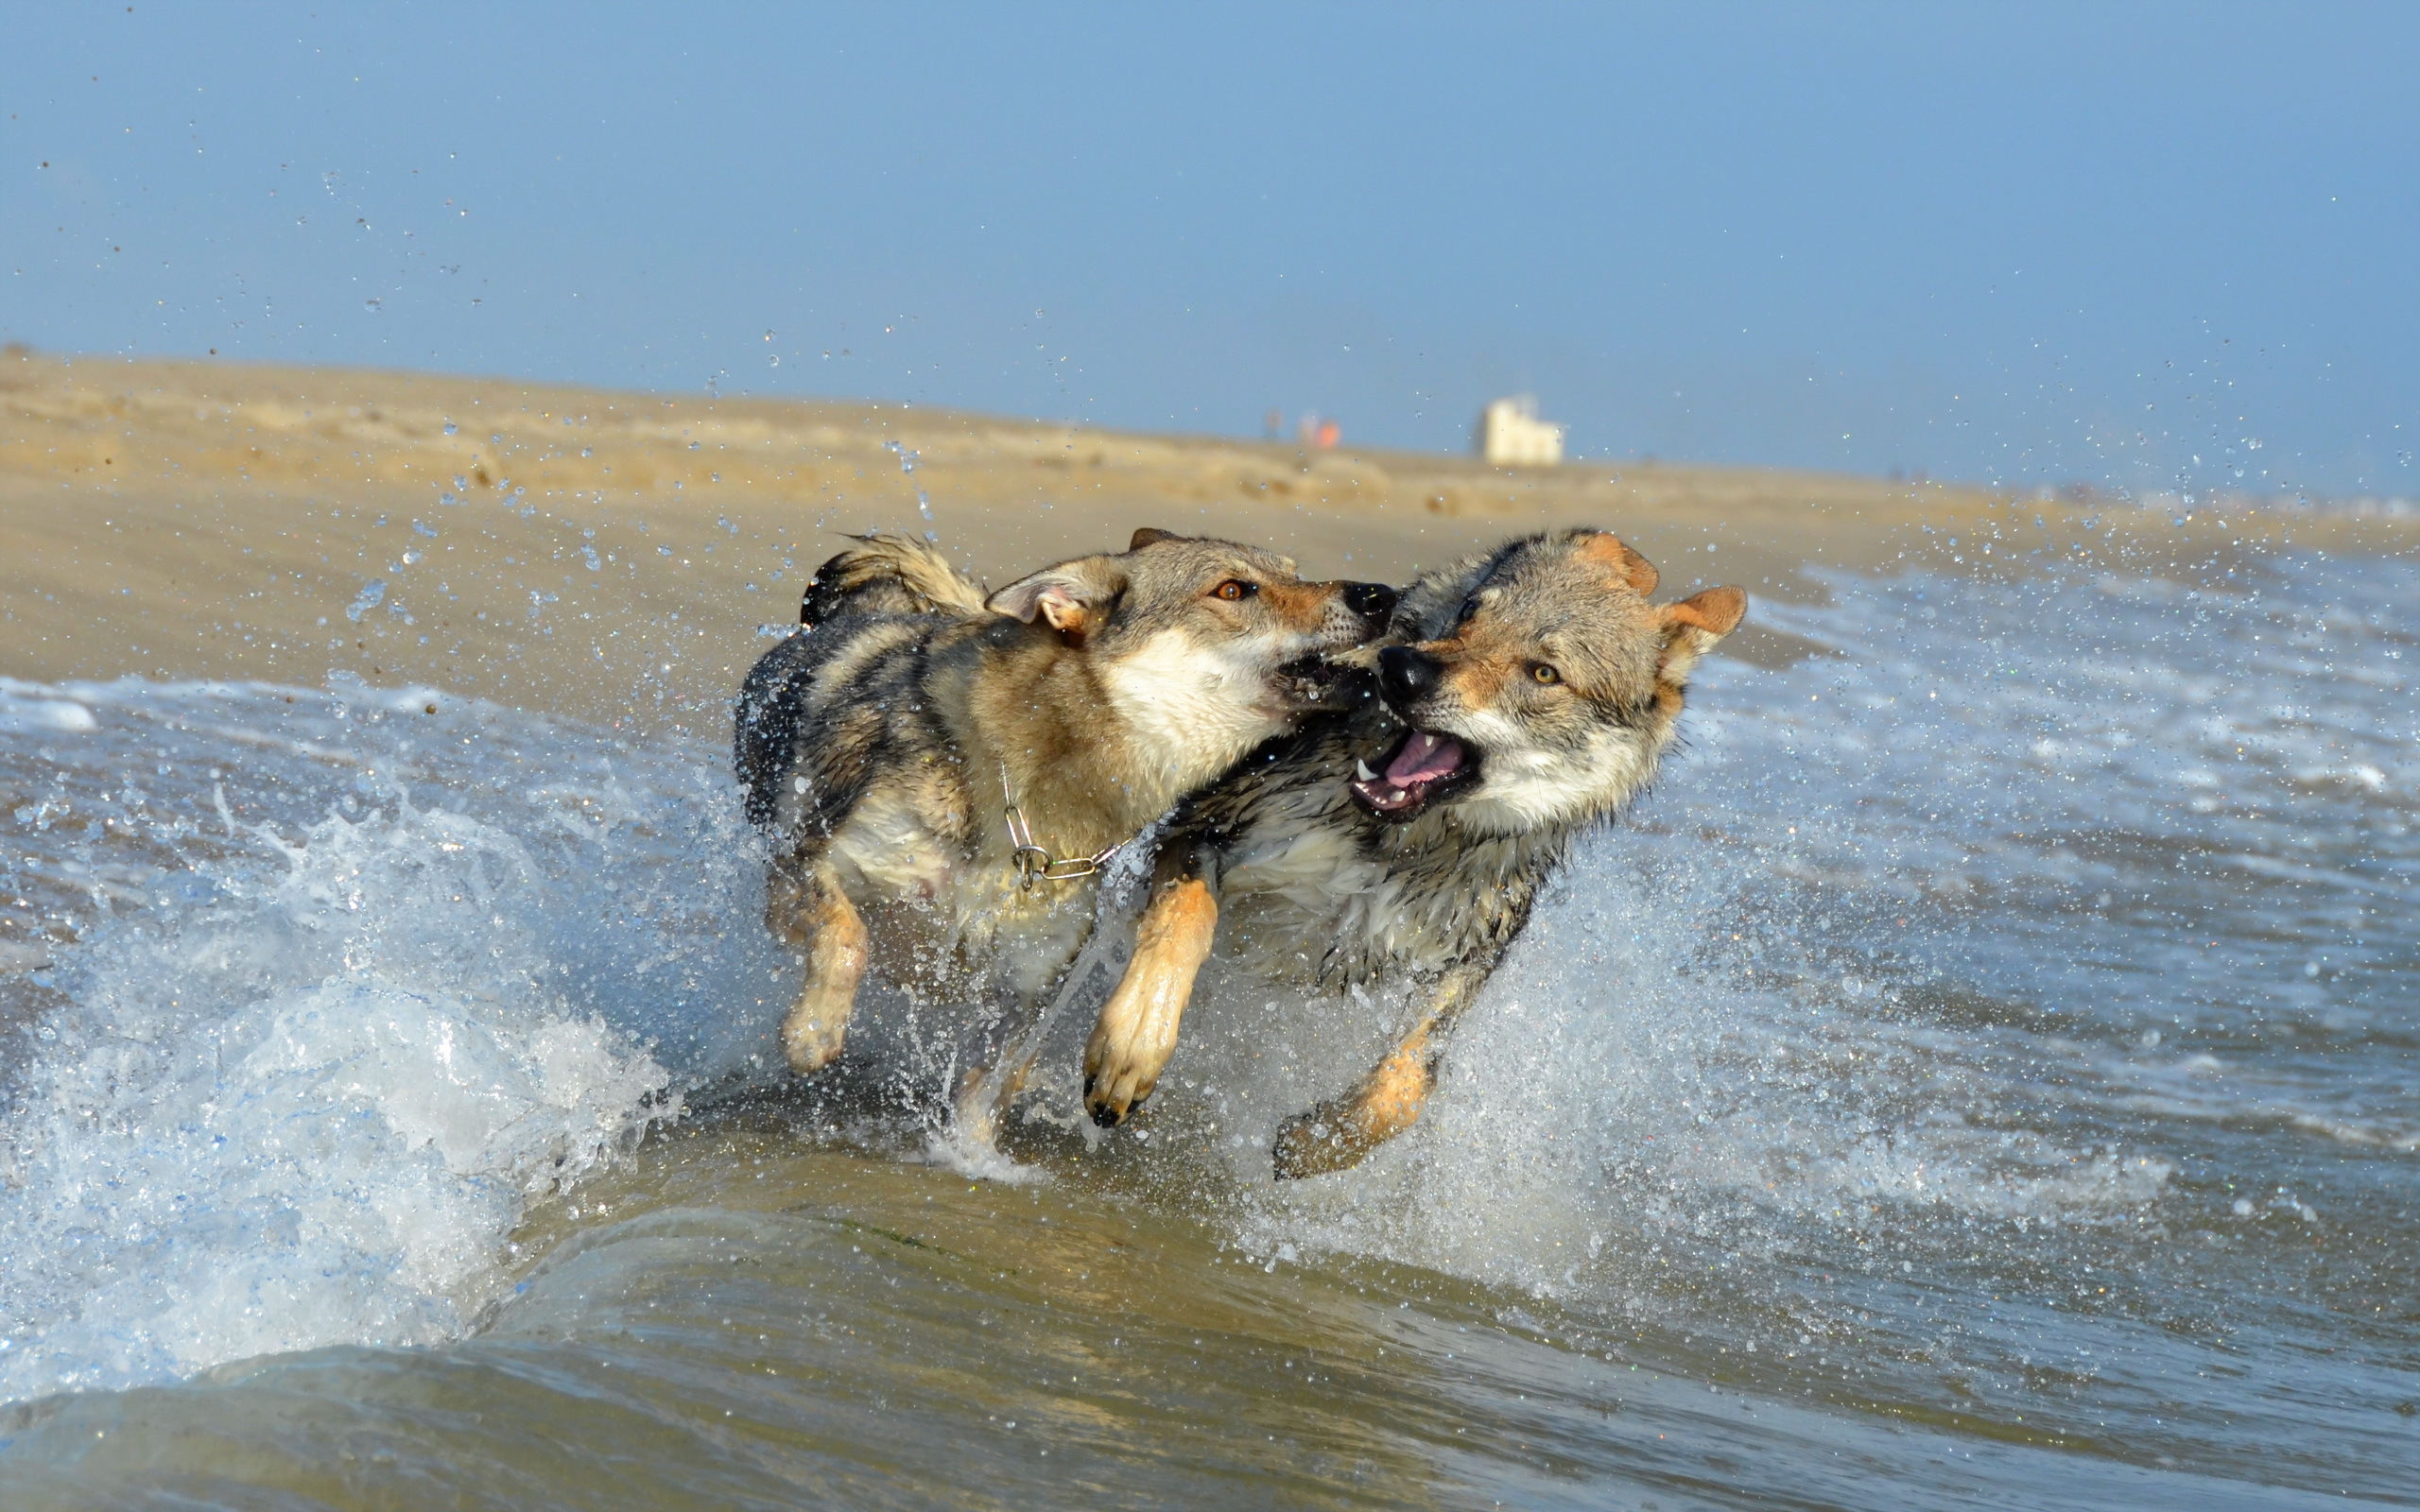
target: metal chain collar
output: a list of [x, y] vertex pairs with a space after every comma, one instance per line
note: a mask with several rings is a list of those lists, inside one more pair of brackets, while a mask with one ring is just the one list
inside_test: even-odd
[[1054, 858], [1046, 848], [1037, 843], [1016, 799], [1004, 762], [999, 769], [1006, 804], [1006, 826], [1012, 846], [1011, 862], [1025, 889], [1030, 891], [1038, 883], [1076, 881], [1098, 874], [1125, 845], [1122, 841], [1089, 856]]

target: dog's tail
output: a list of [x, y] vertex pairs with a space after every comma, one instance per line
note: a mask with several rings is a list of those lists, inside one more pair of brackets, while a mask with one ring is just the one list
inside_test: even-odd
[[935, 545], [903, 536], [873, 532], [853, 539], [858, 543], [838, 554], [819, 567], [803, 594], [799, 623], [811, 628], [845, 612], [873, 614], [985, 613], [985, 593], [956, 571]]

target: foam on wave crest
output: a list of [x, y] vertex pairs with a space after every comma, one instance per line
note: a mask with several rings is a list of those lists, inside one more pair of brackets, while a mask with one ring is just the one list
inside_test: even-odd
[[[109, 899], [48, 977], [54, 1003], [25, 1027], [0, 1139], [0, 1400], [175, 1378], [230, 1359], [339, 1342], [424, 1343], [457, 1336], [506, 1280], [510, 1229], [528, 1201], [606, 1163], [679, 1107], [682, 1089], [759, 1059], [780, 960], [758, 948], [752, 867], [729, 799], [700, 768], [492, 708], [462, 706], [431, 719], [424, 695], [298, 695], [284, 690], [116, 683], [15, 700], [43, 708], [59, 785], [17, 818], [56, 876], [95, 877], [140, 840], [152, 857], [140, 890]], [[410, 783], [428, 777], [447, 807], [414, 802]], [[257, 764], [228, 772], [230, 731]]]

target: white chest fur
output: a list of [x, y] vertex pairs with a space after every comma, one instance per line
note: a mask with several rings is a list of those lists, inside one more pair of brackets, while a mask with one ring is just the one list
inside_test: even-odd
[[921, 904], [940, 903], [953, 892], [959, 868], [955, 850], [931, 833], [909, 800], [876, 796], [858, 805], [833, 837], [829, 852], [841, 866], [845, 888], [857, 902], [898, 902]]
[[1055, 983], [1089, 934], [1094, 913], [1095, 885], [1089, 882], [1054, 883], [1028, 889], [1021, 885], [1006, 855], [967, 858], [955, 846], [926, 829], [909, 803], [876, 799], [860, 805], [834, 835], [828, 854], [838, 863], [843, 889], [858, 905], [907, 904], [907, 910], [886, 910], [883, 926], [922, 936], [903, 943], [909, 957], [933, 962], [938, 954], [958, 958], [960, 969], [1025, 998], [1039, 995]]
[[1102, 668], [1101, 682], [1120, 723], [1146, 759], [1171, 771], [1174, 794], [1220, 770], [1284, 727], [1280, 716], [1269, 707], [1265, 673], [1252, 660], [1229, 648], [1197, 644], [1181, 637], [1164, 636]]

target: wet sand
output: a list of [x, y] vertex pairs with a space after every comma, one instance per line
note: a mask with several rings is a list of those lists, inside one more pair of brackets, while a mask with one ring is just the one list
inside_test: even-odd
[[[0, 365], [0, 673], [20, 678], [239, 678], [315, 686], [334, 671], [640, 727], [710, 726], [761, 644], [756, 627], [793, 621], [799, 586], [844, 531], [928, 528], [976, 576], [994, 581], [1053, 558], [1119, 545], [1136, 524], [1227, 534], [1294, 553], [1308, 573], [1387, 579], [1527, 528], [1585, 523], [1617, 530], [1661, 567], [1668, 593], [1720, 581], [1790, 599], [1821, 594], [1806, 567], [1871, 571], [1904, 562], [1993, 573], [2077, 560], [2200, 575], [2280, 545], [2394, 552], [2420, 542], [2413, 522], [2257, 514], [2176, 524], [2126, 505], [2081, 508], [1967, 487], [1612, 459], [1512, 472], [1448, 455], [1130, 434], [893, 405], [662, 396], [416, 374], [9, 354]], [[1804, 649], [1753, 623], [1725, 650], [1771, 665]]]

